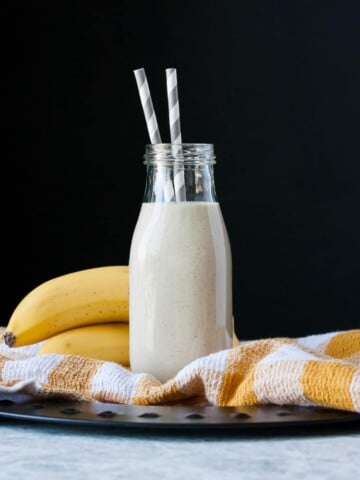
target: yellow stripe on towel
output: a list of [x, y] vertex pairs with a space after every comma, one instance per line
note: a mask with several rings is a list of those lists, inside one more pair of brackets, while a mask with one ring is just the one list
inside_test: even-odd
[[332, 338], [329, 342], [325, 350], [325, 354], [332, 357], [341, 359], [349, 357], [355, 354], [359, 353], [360, 337], [360, 330], [351, 330], [351, 331], [340, 333]]
[[301, 381], [303, 386], [304, 397], [317, 404], [327, 407], [337, 408], [345, 410], [353, 410], [354, 408], [350, 388], [353, 377], [358, 369], [349, 365], [342, 364], [331, 361], [308, 361], [304, 367]]

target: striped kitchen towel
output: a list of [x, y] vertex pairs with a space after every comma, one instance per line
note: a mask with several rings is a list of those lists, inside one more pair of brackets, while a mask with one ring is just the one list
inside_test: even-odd
[[286, 405], [317, 406], [360, 412], [360, 330], [351, 330], [312, 335], [300, 338], [268, 338], [241, 343], [237, 346], [198, 359], [188, 364], [173, 378], [163, 384], [147, 373], [136, 374], [121, 365], [78, 356], [53, 354], [37, 355], [40, 344], [9, 349], [5, 344], [0, 344], [0, 399], [9, 398], [16, 401], [32, 398], [42, 399], [51, 398], [145, 405], [186, 403], [190, 401], [219, 406], [251, 406], [267, 404]]

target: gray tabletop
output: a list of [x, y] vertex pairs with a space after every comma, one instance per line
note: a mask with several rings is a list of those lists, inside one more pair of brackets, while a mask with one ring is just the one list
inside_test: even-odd
[[43, 480], [100, 478], [107, 480], [127, 478], [140, 479], [198, 479], [202, 480], [225, 479], [318, 479], [335, 480], [356, 478], [360, 471], [360, 424], [342, 426], [283, 431], [222, 432], [209, 434], [202, 432], [159, 432], [132, 430], [115, 431], [90, 427], [75, 428], [71, 426], [4, 419], [0, 420], [1, 435], [0, 452], [1, 463], [0, 480], [16, 478]]

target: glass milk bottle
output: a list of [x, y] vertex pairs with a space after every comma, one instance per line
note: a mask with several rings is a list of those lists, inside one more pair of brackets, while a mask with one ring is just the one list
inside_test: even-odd
[[130, 367], [133, 372], [148, 372], [164, 382], [176, 375], [185, 365], [198, 358], [232, 346], [233, 321], [232, 316], [232, 264], [230, 243], [220, 207], [216, 197], [214, 179], [215, 156], [212, 144], [182, 144], [180, 151], [175, 152], [174, 145], [168, 144], [147, 145], [145, 154], [146, 176], [145, 194], [131, 242], [129, 265], [129, 291]]

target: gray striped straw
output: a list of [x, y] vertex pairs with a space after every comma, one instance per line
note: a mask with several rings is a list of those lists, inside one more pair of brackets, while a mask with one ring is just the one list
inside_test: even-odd
[[144, 68], [141, 68], [134, 71], [141, 102], [149, 135], [151, 144], [162, 143], [153, 103], [151, 98], [150, 91]]
[[[162, 143], [159, 129], [153, 104], [147, 79], [144, 68], [141, 68], [133, 71], [136, 79], [139, 94], [147, 127], [148, 132], [150, 139], [150, 143], [153, 144]], [[174, 191], [171, 179], [165, 179], [164, 170], [160, 169], [156, 177], [155, 184], [155, 191], [157, 196], [159, 196], [163, 193], [165, 201], [171, 201], [174, 196]]]
[[[182, 141], [180, 119], [180, 115], [178, 91], [177, 73], [175, 68], [166, 68], [167, 91], [168, 101], [169, 119], [171, 142], [173, 145], [172, 151], [175, 156], [182, 150]], [[174, 177], [175, 195], [177, 201], [185, 201], [185, 190], [184, 169], [175, 166]]]

